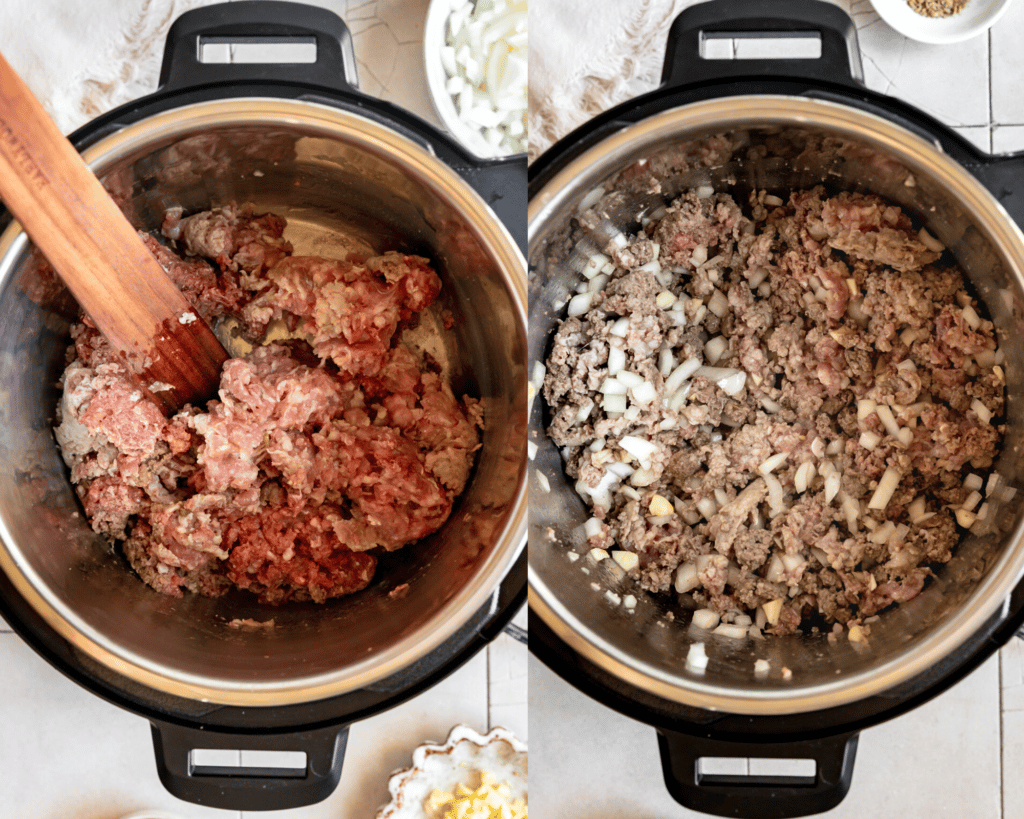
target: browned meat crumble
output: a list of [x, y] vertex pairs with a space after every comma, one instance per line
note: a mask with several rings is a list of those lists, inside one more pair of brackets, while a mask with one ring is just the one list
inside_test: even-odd
[[838, 623], [853, 627], [889, 606], [918, 596], [935, 567], [948, 561], [963, 530], [984, 512], [982, 487], [1001, 441], [1004, 379], [992, 324], [981, 316], [959, 270], [942, 258], [943, 247], [898, 208], [876, 197], [844, 193], [829, 197], [818, 188], [792, 193], [787, 201], [760, 191], [744, 212], [729, 195], [692, 190], [654, 214], [639, 234], [614, 240], [591, 263], [589, 289], [572, 298], [548, 359], [543, 393], [553, 415], [549, 433], [566, 457], [566, 468], [594, 515], [584, 526], [590, 547], [634, 552], [639, 583], [650, 592], [686, 594], [689, 607], [712, 609], [726, 622], [750, 623], [776, 635]]

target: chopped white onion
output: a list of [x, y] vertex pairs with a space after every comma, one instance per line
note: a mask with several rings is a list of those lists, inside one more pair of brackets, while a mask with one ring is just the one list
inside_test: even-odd
[[992, 413], [980, 399], [975, 398], [971, 403], [970, 408], [984, 424], [989, 424], [992, 417]]
[[784, 463], [788, 457], [788, 453], [775, 453], [769, 457], [759, 465], [758, 470], [762, 475], [764, 475], [772, 472]]
[[683, 383], [701, 368], [701, 363], [698, 358], [692, 357], [678, 365], [667, 378], [664, 385], [665, 394], [671, 394], [676, 392], [683, 384]]
[[605, 394], [602, 400], [602, 407], [606, 413], [625, 413], [628, 407], [627, 399], [625, 394]]
[[729, 343], [727, 339], [722, 336], [716, 336], [708, 341], [704, 347], [705, 360], [712, 364], [716, 364], [722, 357], [728, 349]]
[[897, 438], [901, 445], [905, 447], [909, 447], [913, 444], [914, 434], [913, 429], [908, 427], [900, 428], [897, 434]]
[[748, 635], [748, 630], [749, 626], [743, 626], [735, 624], [730, 624], [724, 623], [717, 626], [711, 633], [737, 639], [745, 639]]
[[719, 290], [715, 288], [708, 302], [707, 306], [710, 311], [720, 318], [724, 317], [729, 312], [729, 306], [727, 297]]
[[581, 272], [586, 279], [592, 279], [602, 271], [606, 265], [610, 263], [611, 259], [606, 255], [597, 251], [587, 253], [587, 261]]
[[887, 520], [875, 527], [868, 536], [868, 540], [876, 544], [880, 545], [887, 542], [896, 529], [896, 526], [894, 522]]
[[625, 395], [628, 390], [627, 386], [618, 378], [624, 374], [626, 373], [619, 373], [614, 377], [610, 376], [606, 377], [600, 386], [599, 391], [606, 395]]
[[697, 246], [692, 252], [690, 258], [690, 262], [694, 267], [698, 267], [706, 262], [708, 258], [708, 248], [705, 246]]
[[924, 246], [932, 251], [942, 253], [946, 247], [923, 227], [918, 232], [918, 237]]
[[645, 380], [643, 383], [636, 387], [632, 388], [630, 393], [634, 401], [641, 406], [646, 406], [652, 403], [657, 397], [657, 390], [654, 384]]
[[613, 322], [608, 331], [610, 335], [622, 338], [624, 338], [628, 335], [630, 326], [630, 319], [627, 317], [622, 317]]
[[658, 368], [661, 375], [667, 377], [672, 371], [676, 365], [676, 361], [671, 348], [666, 344], [661, 347], [659, 351], [659, 359]]
[[873, 451], [881, 441], [881, 436], [868, 430], [864, 430], [861, 434], [858, 441], [859, 445], [868, 451]]
[[783, 506], [784, 494], [782, 486], [779, 480], [772, 473], [765, 473], [763, 474], [768, 490], [768, 499], [769, 505], [773, 512], [778, 512], [782, 510]]
[[607, 366], [609, 375], [615, 376], [624, 370], [626, 363], [626, 352], [622, 349], [614, 345], [609, 347]]
[[891, 467], [887, 467], [880, 480], [877, 487], [868, 504], [868, 509], [881, 510], [885, 509], [899, 484], [902, 478], [901, 474]]
[[625, 370], [616, 375], [617, 381], [627, 389], [634, 389], [646, 383], [644, 377], [636, 373]]
[[619, 446], [628, 452], [641, 462], [648, 460], [658, 451], [658, 446], [650, 441], [645, 439], [634, 436], [624, 436], [619, 442]]
[[695, 504], [698, 511], [709, 521], [716, 513], [718, 508], [717, 505], [713, 499], [709, 497], [703, 497], [698, 499]]
[[965, 321], [972, 330], [977, 330], [981, 324], [981, 319], [980, 317], [972, 305], [968, 304], [962, 308], [962, 315]]
[[697, 588], [700, 584], [696, 567], [694, 563], [686, 562], [679, 565], [676, 571], [674, 585], [676, 592], [681, 593], [685, 593]]
[[567, 310], [568, 317], [577, 317], [584, 314], [589, 310], [595, 294], [589, 291], [575, 296], [570, 299]]
[[857, 403], [857, 415], [858, 421], [862, 421], [876, 411], [877, 404], [874, 400], [865, 398], [866, 399], [859, 399]]
[[718, 624], [720, 620], [720, 614], [711, 609], [700, 609], [693, 612], [692, 619], [692, 625], [697, 628], [707, 630], [714, 629]]
[[603, 531], [603, 523], [599, 518], [591, 517], [585, 521], [583, 527], [585, 536], [588, 540], [593, 537], [600, 535]]
[[963, 487], [969, 491], [981, 490], [983, 485], [983, 480], [980, 475], [973, 473], [969, 473], [965, 478], [963, 482]]
[[961, 508], [972, 512], [982, 499], [982, 494], [976, 490], [971, 492], [962, 504]]
[[876, 406], [875, 411], [886, 430], [891, 435], [898, 438], [900, 427], [896, 421], [892, 410], [889, 406], [880, 404]]
[[705, 651], [703, 643], [698, 642], [691, 645], [686, 658], [686, 667], [694, 672], [703, 673], [708, 664], [708, 657]]

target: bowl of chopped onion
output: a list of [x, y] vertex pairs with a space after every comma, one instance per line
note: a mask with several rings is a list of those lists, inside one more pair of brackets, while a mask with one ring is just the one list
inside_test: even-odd
[[432, 0], [427, 15], [424, 39], [426, 74], [434, 106], [444, 126], [464, 146], [482, 158], [524, 153], [526, 149], [527, 63], [527, 0]]

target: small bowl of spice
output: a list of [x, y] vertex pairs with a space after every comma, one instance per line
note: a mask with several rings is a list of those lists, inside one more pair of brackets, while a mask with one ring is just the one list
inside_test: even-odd
[[997, 22], [1009, 6], [1010, 0], [871, 0], [874, 9], [890, 27], [910, 38], [925, 43], [944, 44], [962, 41], [981, 34]]

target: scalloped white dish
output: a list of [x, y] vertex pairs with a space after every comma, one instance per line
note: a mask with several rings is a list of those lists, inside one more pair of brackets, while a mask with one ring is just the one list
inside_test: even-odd
[[458, 784], [474, 790], [481, 785], [481, 773], [488, 772], [496, 781], [509, 784], [510, 798], [527, 800], [528, 770], [528, 746], [506, 729], [497, 726], [485, 736], [464, 725], [456, 725], [443, 744], [425, 743], [414, 749], [412, 767], [393, 773], [388, 783], [391, 801], [378, 811], [376, 819], [439, 819], [443, 814], [443, 807], [428, 811], [427, 801], [435, 790], [450, 794], [455, 792]]

